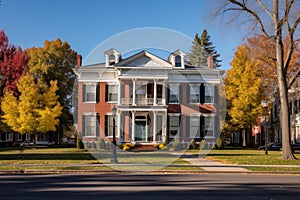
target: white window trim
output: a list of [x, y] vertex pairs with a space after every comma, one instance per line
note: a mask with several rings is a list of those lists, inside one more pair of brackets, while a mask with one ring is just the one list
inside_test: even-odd
[[[97, 125], [96, 127], [97, 119], [97, 113], [93, 112], [88, 112], [90, 113], [83, 113], [83, 116], [94, 116], [95, 118], [95, 131], [93, 135], [85, 136], [87, 135], [82, 136], [85, 138], [96, 138], [97, 136], [96, 137], [97, 129], [96, 131]], [[86, 128], [85, 126], [84, 129]], [[86, 133], [86, 130], [85, 131]]]
[[[112, 82], [114, 83], [107, 83], [108, 86], [115, 86], [117, 91], [116, 93], [117, 97], [117, 99], [113, 101], [108, 101], [105, 103], [118, 103], [118, 83], [116, 82]], [[109, 91], [104, 91], [107, 92]]]
[[[95, 100], [93, 101], [88, 101], [86, 100], [82, 102], [85, 104], [91, 104], [91, 103], [95, 104], [96, 103], [97, 95], [97, 84], [99, 83], [89, 82], [84, 82], [82, 88], [85, 84], [85, 86], [92, 86], [90, 85], [95, 86], [95, 92], [94, 90], [95, 96]], [[87, 96], [87, 92], [85, 90], [85, 94], [83, 95], [85, 95], [85, 99], [87, 99], [86, 94]]]
[[[189, 118], [194, 117], [198, 117], [199, 119], [199, 130], [200, 128], [200, 118], [201, 116], [205, 117], [205, 116], [199, 113], [200, 114], [197, 113], [192, 114], [188, 115]], [[189, 134], [189, 138], [191, 139], [198, 138], [196, 137], [192, 137], [190, 133]], [[189, 119], [189, 125], [191, 128], [191, 123]], [[199, 131], [199, 138], [200, 136], [200, 129]]]
[[[180, 132], [181, 134], [180, 129], [180, 120], [178, 126], [178, 131], [176, 135], [175, 136], [171, 136], [170, 133], [170, 121], [168, 125], [169, 126], [168, 128], [169, 132], [168, 135], [169, 133], [169, 138], [180, 138]], [[180, 117], [181, 114], [179, 113], [168, 113], [168, 116], [171, 117]]]
[[[170, 83], [168, 84], [169, 88], [169, 92], [170, 94], [166, 94], [169, 96], [168, 103], [169, 104], [180, 104], [180, 98], [179, 100], [180, 94], [180, 84], [178, 83]], [[171, 89], [176, 87], [177, 90], [178, 88], [178, 94], [175, 94], [177, 98], [178, 102], [170, 102], [171, 90], [172, 91]]]
[[[193, 84], [189, 84], [189, 88], [190, 86], [189, 91], [190, 91], [189, 94], [189, 104], [195, 105], [199, 105], [200, 103], [201, 96], [200, 95], [201, 95], [200, 88], [201, 84], [199, 83], [191, 83]], [[199, 102], [198, 102], [194, 103], [196, 102], [191, 102], [191, 96], [192, 92], [191, 94], [192, 88], [194, 86], [198, 87], [199, 90]]]
[[[115, 132], [116, 130], [115, 135], [116, 133], [115, 137], [118, 138], [118, 136], [117, 131], [119, 126], [118, 125], [118, 118], [116, 113], [115, 120]], [[113, 117], [113, 116], [112, 112], [109, 112], [104, 115], [108, 116]], [[107, 138], [113, 138], [113, 133], [112, 135], [104, 136]], [[105, 130], [103, 131], [105, 132]], [[103, 133], [105, 134], [107, 133]]]
[[[215, 90], [214, 91], [215, 84], [209, 83], [205, 83], [207, 84], [204, 84], [205, 91], [205, 95], [204, 100], [205, 104], [214, 104], [214, 98], [215, 98], [214, 94]], [[206, 102], [206, 97], [207, 97], [209, 96], [211, 98], [211, 102]], [[208, 93], [209, 95], [207, 95]]]

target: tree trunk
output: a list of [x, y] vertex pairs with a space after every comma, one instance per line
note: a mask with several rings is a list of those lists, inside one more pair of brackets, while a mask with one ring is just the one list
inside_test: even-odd
[[278, 83], [280, 99], [280, 117], [282, 132], [282, 159], [287, 160], [292, 160], [296, 159], [292, 152], [290, 142], [290, 119], [288, 105], [288, 92], [286, 76], [286, 70], [284, 69], [283, 52], [283, 46], [281, 38], [281, 34], [279, 34], [276, 39], [276, 55], [277, 61], [276, 65], [277, 69]]
[[37, 141], [36, 137], [36, 133], [31, 134], [33, 135], [33, 148], [37, 147], [36, 146], [36, 141]]

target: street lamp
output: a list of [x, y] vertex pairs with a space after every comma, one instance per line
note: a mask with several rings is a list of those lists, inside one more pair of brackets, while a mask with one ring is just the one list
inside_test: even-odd
[[115, 106], [112, 108], [113, 122], [113, 137], [112, 144], [113, 142], [112, 152], [111, 163], [118, 163], [116, 152], [116, 144], [115, 129], [115, 117], [117, 112], [117, 108]]
[[267, 142], [268, 140], [267, 127], [266, 113], [267, 107], [268, 105], [266, 100], [262, 100], [262, 105], [264, 109], [264, 114], [265, 128], [265, 155], [268, 155], [268, 151]]

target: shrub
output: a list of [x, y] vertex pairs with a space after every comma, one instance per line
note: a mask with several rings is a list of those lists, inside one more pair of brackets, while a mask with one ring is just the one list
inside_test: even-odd
[[222, 138], [218, 138], [216, 142], [216, 145], [218, 149], [222, 149], [223, 147], [223, 142]]
[[204, 148], [206, 143], [204, 139], [200, 141], [202, 142], [199, 143], [199, 149], [202, 150]]
[[192, 139], [189, 146], [189, 149], [199, 149], [199, 146], [194, 139]]
[[106, 147], [106, 143], [104, 139], [102, 138], [98, 138], [97, 147], [97, 149], [105, 149]]
[[131, 151], [131, 147], [124, 145], [123, 150], [124, 151]]
[[167, 146], [164, 144], [159, 144], [158, 148], [161, 149], [165, 148]]

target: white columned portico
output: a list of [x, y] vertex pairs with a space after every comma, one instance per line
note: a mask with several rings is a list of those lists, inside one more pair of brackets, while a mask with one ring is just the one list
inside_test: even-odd
[[157, 105], [157, 81], [158, 80], [154, 79], [154, 100], [153, 104], [156, 105]]
[[166, 141], [166, 126], [167, 116], [167, 112], [164, 112], [163, 116], [161, 117], [163, 118], [162, 121], [162, 128], [163, 126], [162, 131], [162, 142], [165, 143]]
[[157, 133], [157, 111], [153, 111], [153, 119], [154, 117], [153, 122], [153, 142], [156, 143]]
[[121, 112], [119, 111], [117, 115], [117, 129], [118, 127], [117, 131], [118, 139], [118, 144], [121, 144], [122, 143], [121, 128]]
[[135, 141], [135, 111], [132, 111], [132, 131], [131, 135], [132, 137], [132, 141]]
[[162, 104], [165, 105], [166, 103], [166, 90], [165, 85], [166, 87], [166, 82], [165, 79], [162, 83]]
[[136, 81], [134, 78], [132, 81], [133, 85], [132, 94], [133, 92], [132, 96], [133, 95], [132, 105], [136, 105], [136, 91], [135, 93], [136, 87]]
[[121, 82], [119, 79], [118, 88], [118, 105], [121, 105]]

